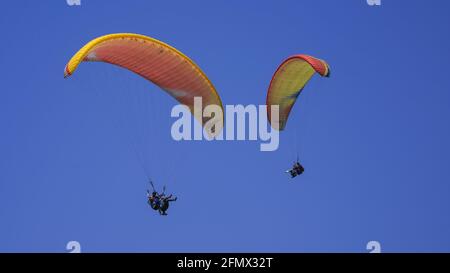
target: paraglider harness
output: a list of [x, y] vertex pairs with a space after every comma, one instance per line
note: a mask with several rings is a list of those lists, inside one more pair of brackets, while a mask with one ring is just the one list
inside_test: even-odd
[[150, 190], [147, 190], [147, 198], [148, 198], [147, 202], [153, 210], [158, 210], [160, 215], [167, 215], [166, 211], [169, 207], [169, 202], [176, 201], [178, 197], [173, 197], [171, 193], [168, 197], [165, 194], [165, 185], [163, 188], [163, 192], [160, 194], [156, 191], [152, 181], [150, 179], [150, 184], [153, 190], [154, 191], [150, 194]]
[[291, 178], [293, 178], [297, 176], [302, 174], [304, 172], [304, 168], [297, 160], [293, 165], [292, 169], [285, 171], [291, 175]]

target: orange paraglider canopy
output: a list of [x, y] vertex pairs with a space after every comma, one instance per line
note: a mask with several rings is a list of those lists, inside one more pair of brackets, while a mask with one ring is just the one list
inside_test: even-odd
[[[213, 85], [204, 72], [190, 59], [182, 53], [173, 47], [153, 38], [142, 35], [129, 33], [117, 33], [99, 37], [91, 41], [81, 48], [71, 59], [66, 65], [64, 73], [65, 77], [72, 75], [75, 71], [80, 63], [86, 61], [95, 61], [113, 64], [127, 69], [135, 73], [152, 82], [167, 92], [179, 102], [189, 107], [191, 113], [193, 113], [194, 97], [201, 97], [203, 109], [209, 105], [216, 105], [223, 109], [221, 100]], [[195, 117], [204, 124], [208, 119], [202, 120], [202, 117]]]
[[[270, 83], [267, 95], [266, 104], [268, 108], [268, 119], [273, 129], [284, 130], [290, 112], [298, 96], [311, 78], [316, 73], [325, 77], [329, 77], [330, 71], [328, 64], [324, 61], [308, 55], [294, 55], [283, 61], [274, 74]], [[271, 105], [279, 105], [279, 123], [272, 121], [271, 112]]]

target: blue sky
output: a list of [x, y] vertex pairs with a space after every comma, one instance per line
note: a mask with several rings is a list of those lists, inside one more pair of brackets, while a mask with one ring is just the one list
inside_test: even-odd
[[[84, 252], [364, 252], [367, 241], [378, 240], [385, 252], [450, 252], [450, 175], [448, 171], [450, 160], [450, 80], [446, 73], [450, 59], [449, 18], [449, 1], [383, 1], [380, 7], [369, 7], [364, 0], [342, 1], [142, 1], [83, 1], [80, 7], [72, 7], [61, 1], [6, 1], [2, 3], [0, 57], [0, 252], [65, 252], [66, 242], [78, 240]], [[170, 138], [170, 110], [177, 102], [152, 84], [125, 70], [104, 64], [83, 64], [71, 79], [63, 80], [63, 66], [82, 45], [95, 37], [114, 32], [134, 32], [157, 38], [177, 48], [190, 57], [207, 73], [219, 92], [224, 104], [264, 104], [270, 78], [281, 61], [292, 54], [305, 53], [327, 60], [333, 71], [330, 79], [314, 78], [299, 97], [276, 152], [259, 152], [259, 141], [175, 142]], [[164, 184], [180, 199], [170, 208], [168, 217], [157, 216], [146, 204], [145, 193], [147, 186], [145, 171], [150, 173], [160, 187]], [[292, 181], [284, 172], [295, 158], [297, 149], [307, 172]]]

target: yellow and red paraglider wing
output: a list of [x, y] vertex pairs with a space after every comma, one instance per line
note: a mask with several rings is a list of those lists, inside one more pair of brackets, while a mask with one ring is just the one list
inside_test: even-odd
[[[268, 90], [266, 103], [268, 108], [268, 120], [274, 129], [283, 130], [285, 127], [291, 109], [302, 90], [307, 83], [316, 72], [323, 76], [329, 77], [329, 66], [325, 61], [306, 55], [295, 55], [285, 60], [277, 69], [273, 76]], [[272, 122], [271, 111], [271, 105], [279, 105], [279, 123], [278, 125]]]
[[[205, 74], [192, 60], [176, 49], [158, 40], [143, 35], [127, 33], [119, 33], [102, 36], [89, 42], [74, 55], [65, 67], [65, 77], [69, 76], [74, 73], [80, 63], [84, 61], [95, 61], [104, 62], [120, 66], [140, 75], [141, 76], [157, 85], [168, 93], [182, 104], [188, 106], [193, 114], [194, 97], [201, 97], [203, 109], [209, 105], [216, 105], [223, 109], [220, 98], [213, 85]], [[201, 122], [201, 117], [197, 117]]]

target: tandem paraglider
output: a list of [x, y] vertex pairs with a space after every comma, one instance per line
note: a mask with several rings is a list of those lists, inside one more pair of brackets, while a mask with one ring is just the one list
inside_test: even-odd
[[[71, 77], [81, 64], [87, 62], [103, 62], [121, 67], [130, 71], [153, 83], [181, 104], [188, 108], [192, 115], [201, 121], [204, 126], [212, 117], [205, 117], [194, 114], [194, 98], [200, 98], [202, 102], [201, 113], [209, 106], [215, 106], [223, 110], [221, 99], [215, 88], [207, 76], [196, 63], [177, 49], [159, 40], [143, 35], [131, 33], [114, 33], [95, 38], [87, 43], [73, 55], [64, 68], [64, 78]], [[147, 191], [147, 201], [151, 208], [158, 211], [160, 215], [166, 215], [170, 203], [178, 199], [170, 195], [165, 196], [165, 186], [162, 194], [156, 191], [151, 183], [153, 191]], [[148, 179], [150, 178], [149, 172], [143, 159], [135, 149], [139, 163], [141, 163]], [[156, 164], [161, 165], [163, 160], [159, 159]], [[220, 133], [218, 129], [213, 133]]]
[[[267, 113], [269, 122], [273, 128], [280, 131], [284, 130], [290, 113], [298, 97], [314, 74], [316, 73], [323, 77], [330, 77], [330, 69], [328, 64], [323, 60], [307, 55], [300, 54], [292, 56], [283, 61], [274, 74], [271, 80], [267, 93], [266, 104], [268, 108]], [[293, 178], [300, 175], [304, 172], [304, 167], [299, 163], [297, 155], [297, 159], [293, 164], [292, 168], [286, 171]], [[276, 105], [279, 106], [279, 117], [272, 117], [270, 108]]]
[[154, 210], [158, 211], [160, 215], [167, 215], [166, 211], [168, 210], [170, 202], [173, 202], [177, 200], [177, 197], [175, 197], [171, 194], [167, 196], [165, 194], [165, 187], [164, 185], [162, 193], [158, 193], [155, 188], [152, 181], [150, 180], [149, 182], [152, 188], [152, 193], [150, 193], [150, 190], [147, 190], [147, 202], [153, 210]]
[[293, 167], [289, 170], [286, 171], [286, 173], [289, 173], [292, 179], [293, 178], [297, 176], [300, 175], [304, 172], [304, 168], [297, 160], [295, 163], [294, 161]]

